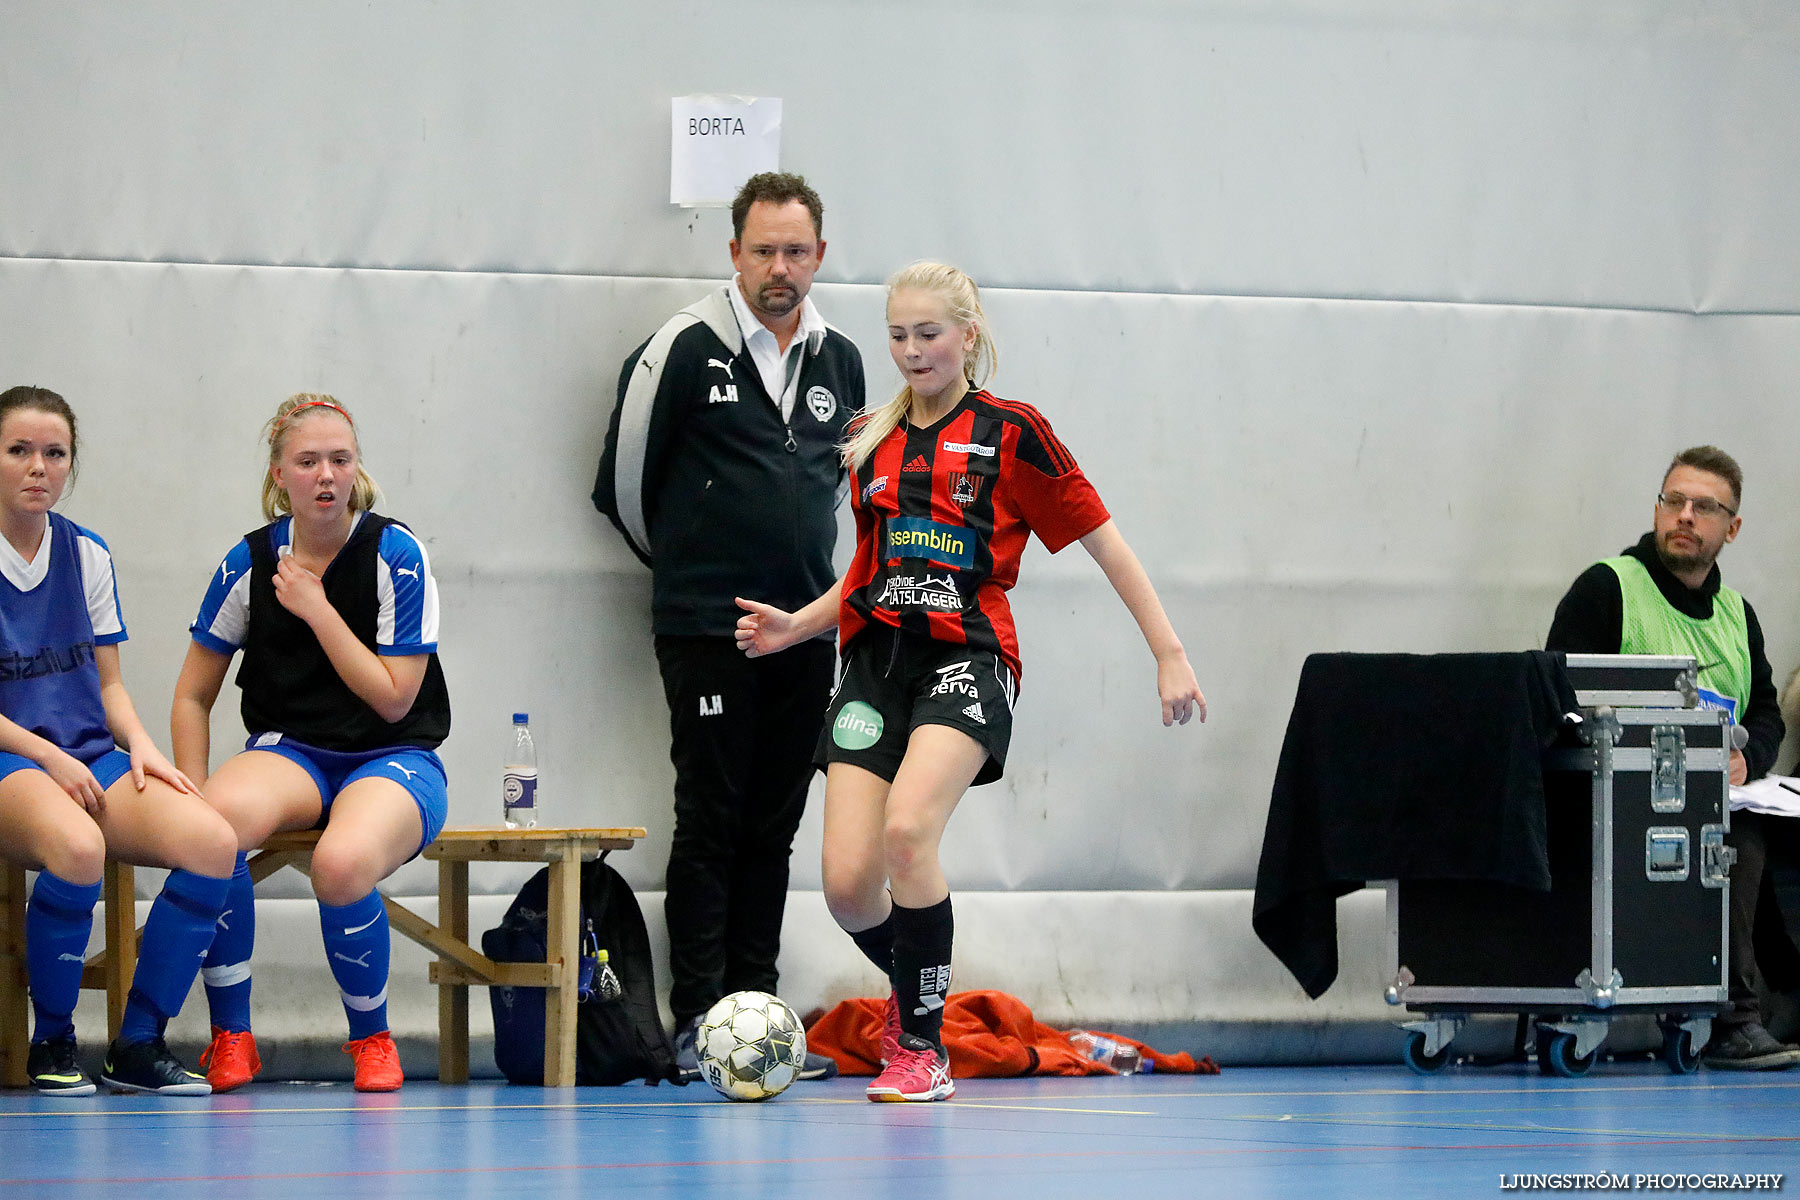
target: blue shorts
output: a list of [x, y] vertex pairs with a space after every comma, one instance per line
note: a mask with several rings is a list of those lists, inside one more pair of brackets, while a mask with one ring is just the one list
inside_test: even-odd
[[[103, 790], [107, 790], [119, 779], [130, 773], [131, 766], [129, 754], [114, 747], [86, 763]], [[0, 779], [24, 769], [43, 770], [37, 762], [21, 755], [0, 751]]]
[[410, 794], [419, 811], [424, 834], [415, 855], [436, 838], [447, 820], [447, 776], [441, 760], [433, 751], [407, 745], [360, 752], [333, 752], [297, 742], [275, 732], [251, 736], [244, 749], [272, 753], [296, 763], [308, 773], [318, 790], [322, 805], [321, 827], [327, 819], [334, 799], [346, 787], [363, 778], [384, 778], [400, 784]]

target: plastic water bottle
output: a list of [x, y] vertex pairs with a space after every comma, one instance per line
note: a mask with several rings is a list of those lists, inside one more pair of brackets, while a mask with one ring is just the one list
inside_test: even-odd
[[1111, 1068], [1117, 1073], [1123, 1075], [1138, 1073], [1145, 1062], [1135, 1046], [1083, 1030], [1076, 1030], [1069, 1033], [1070, 1043], [1074, 1049], [1088, 1059]]
[[593, 1000], [616, 1001], [623, 995], [622, 984], [611, 966], [608, 950], [599, 947], [592, 919], [587, 917], [581, 943], [580, 965], [578, 979], [578, 1001], [583, 1004]]
[[601, 1001], [616, 1001], [623, 995], [622, 985], [610, 964], [608, 950], [600, 949], [597, 953], [597, 974], [595, 988], [595, 993]]
[[534, 828], [537, 824], [537, 803], [538, 773], [536, 752], [526, 713], [514, 713], [511, 735], [504, 759], [503, 776], [503, 822], [507, 828]]

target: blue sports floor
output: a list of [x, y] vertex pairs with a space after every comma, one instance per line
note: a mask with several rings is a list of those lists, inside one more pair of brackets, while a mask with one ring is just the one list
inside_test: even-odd
[[389, 1096], [359, 1096], [345, 1084], [258, 1084], [223, 1098], [155, 1101], [121, 1094], [52, 1102], [21, 1091], [0, 1093], [0, 1196], [246, 1197], [652, 1196], [978, 1198], [1277, 1196], [1394, 1198], [1496, 1195], [1509, 1175], [1608, 1172], [1616, 1174], [1800, 1173], [1800, 1073], [1670, 1075], [1657, 1065], [1612, 1063], [1581, 1079], [1543, 1078], [1534, 1069], [1454, 1067], [1424, 1079], [1394, 1067], [1228, 1069], [1222, 1076], [962, 1081], [951, 1103], [877, 1106], [864, 1100], [860, 1079], [797, 1085], [771, 1103], [729, 1103], [701, 1086], [540, 1091], [487, 1083], [449, 1087], [418, 1081]]

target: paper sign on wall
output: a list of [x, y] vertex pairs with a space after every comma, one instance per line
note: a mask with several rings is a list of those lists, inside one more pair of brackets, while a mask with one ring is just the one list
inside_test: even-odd
[[778, 170], [782, 99], [729, 95], [705, 94], [672, 98], [671, 204], [689, 207], [728, 207], [745, 180], [756, 173]]

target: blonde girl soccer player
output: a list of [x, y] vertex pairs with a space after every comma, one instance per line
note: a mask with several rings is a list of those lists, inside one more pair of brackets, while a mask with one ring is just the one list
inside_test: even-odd
[[824, 894], [836, 921], [893, 983], [882, 1044], [885, 1069], [867, 1089], [874, 1101], [944, 1100], [955, 1092], [941, 1040], [942, 1008], [949, 989], [953, 920], [938, 848], [947, 822], [966, 789], [1001, 777], [1020, 674], [1019, 650], [1008, 601], [1028, 535], [1035, 532], [1053, 553], [1077, 539], [1094, 558], [1135, 618], [1154, 656], [1164, 725], [1206, 714], [1196, 677], [1147, 576], [1074, 460], [1037, 409], [979, 390], [995, 356], [975, 283], [953, 266], [918, 262], [889, 280], [887, 307], [891, 355], [905, 382], [895, 397], [854, 424], [843, 454], [852, 479], [858, 537], [852, 565], [837, 586], [795, 614], [742, 598], [737, 641], [750, 656], [773, 653], [838, 625], [841, 634], [842, 680], [828, 707], [817, 758], [827, 771], [823, 857]]
[[191, 777], [202, 778], [209, 762], [209, 717], [234, 652], [244, 651], [238, 676], [247, 746], [203, 783], [207, 798], [235, 828], [239, 850], [228, 909], [202, 968], [214, 1033], [204, 1060], [215, 1092], [241, 1086], [261, 1067], [248, 1021], [254, 896], [242, 853], [277, 831], [323, 828], [310, 868], [326, 953], [347, 1014], [357, 1090], [394, 1091], [404, 1080], [385, 1014], [390, 932], [377, 884], [423, 849], [441, 830], [447, 811], [446, 777], [435, 750], [450, 730], [450, 706], [437, 656], [438, 596], [424, 547], [406, 526], [373, 512], [376, 484], [362, 468], [356, 430], [348, 411], [329, 395], [299, 394], [285, 400], [265, 427], [270, 457], [261, 499], [268, 524], [244, 536], [214, 571], [191, 631], [192, 639], [177, 685], [172, 717], [176, 761]]
[[145, 732], [122, 681], [118, 645], [126, 639], [109, 548], [99, 536], [53, 511], [77, 463], [77, 419], [62, 397], [42, 387], [14, 387], [0, 393], [0, 673], [0, 857], [39, 870], [26, 910], [27, 969], [35, 1020], [27, 1067], [31, 1084], [42, 1093], [81, 1097], [97, 1090], [78, 1062], [72, 1021], [105, 857], [172, 869], [147, 921], [121, 1031], [106, 1055], [101, 1079], [119, 1090], [189, 1095], [209, 1092], [208, 1084], [170, 1055], [163, 1030], [186, 996], [225, 901], [236, 841], [225, 821], [202, 801], [193, 782], [166, 759]]

